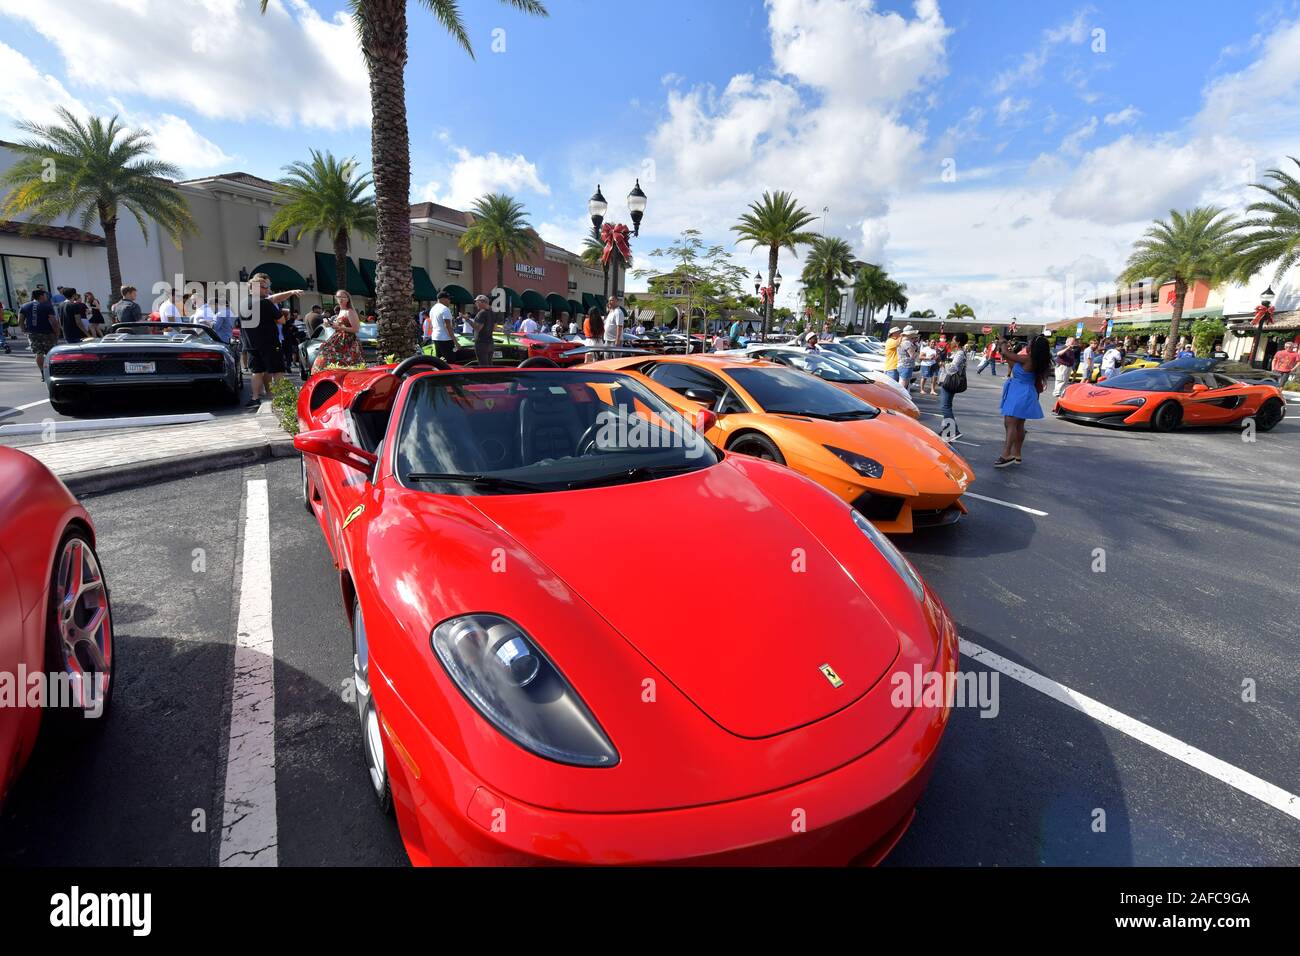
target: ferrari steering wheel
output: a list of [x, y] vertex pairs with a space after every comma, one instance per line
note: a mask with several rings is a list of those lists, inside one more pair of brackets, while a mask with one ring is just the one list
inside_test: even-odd
[[583, 457], [589, 454], [595, 449], [598, 430], [602, 427], [601, 423], [593, 423], [583, 434], [579, 439], [575, 447], [574, 457]]
[[425, 354], [417, 354], [407, 358], [394, 368], [391, 374], [395, 377], [402, 378], [409, 374], [412, 369], [422, 366], [427, 366], [442, 371], [449, 371], [451, 366], [438, 357]]
[[517, 367], [521, 369], [526, 368], [540, 367], [551, 368], [559, 368], [558, 363], [545, 356], [533, 356], [520, 363]]

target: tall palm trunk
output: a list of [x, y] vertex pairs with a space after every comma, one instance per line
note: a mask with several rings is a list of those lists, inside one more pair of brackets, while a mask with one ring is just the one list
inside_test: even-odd
[[[779, 256], [779, 246], [773, 243], [769, 248], [768, 276], [769, 288], [774, 290]], [[774, 291], [767, 297], [764, 307], [762, 330], [764, 340], [766, 342], [774, 306]]]
[[1170, 331], [1166, 341], [1163, 356], [1166, 361], [1172, 361], [1175, 357], [1180, 325], [1184, 308], [1184, 304], [1188, 288], [1186, 281], [1176, 277], [1174, 287], [1175, 296], [1170, 325]]
[[110, 307], [118, 301], [121, 297], [120, 289], [122, 285], [122, 279], [116, 233], [117, 217], [109, 212], [108, 208], [102, 205], [98, 209], [101, 224], [104, 234], [109, 274], [109, 303]]
[[[347, 256], [349, 243], [348, 234], [345, 230], [339, 229], [334, 237], [333, 244], [335, 266], [336, 289], [347, 289], [346, 281], [347, 271]], [[378, 277], [375, 282], [378, 284]]]
[[[372, 137], [373, 175], [377, 215], [376, 244], [377, 251], [376, 306], [379, 317], [379, 337], [383, 354], [395, 354], [400, 358], [414, 353], [418, 346], [415, 325], [409, 319], [413, 298], [413, 282], [411, 270], [410, 179], [409, 139], [404, 87], [408, 32], [405, 0], [366, 0], [355, 5], [361, 28], [361, 45], [368, 68], [372, 106]], [[346, 271], [339, 276], [340, 286], [346, 282]]]

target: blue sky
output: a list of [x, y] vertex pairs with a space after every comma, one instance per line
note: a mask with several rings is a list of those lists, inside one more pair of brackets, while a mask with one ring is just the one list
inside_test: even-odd
[[[463, 206], [488, 188], [506, 190], [524, 201], [543, 236], [573, 248], [581, 240], [587, 197], [598, 180], [618, 211], [639, 174], [651, 201], [638, 251], [644, 254], [690, 225], [730, 245], [726, 227], [765, 188], [790, 189], [814, 213], [828, 205], [827, 227], [907, 282], [915, 307], [941, 309], [959, 299], [992, 316], [1066, 313], [1120, 269], [1129, 246], [1152, 216], [1201, 201], [1239, 207], [1251, 198], [1246, 184], [1299, 149], [1300, 32], [1294, 3], [1141, 2], [1039, 3], [987, 0], [872, 2], [868, 0], [551, 0], [551, 17], [539, 20], [483, 0], [462, 4], [478, 59], [466, 58], [428, 14], [412, 3], [408, 99], [412, 154], [412, 197]], [[368, 160], [369, 136], [365, 74], [341, 0], [277, 0], [265, 18], [243, 0], [0, 0], [0, 138], [15, 138], [14, 120], [45, 118], [53, 105], [123, 116], [154, 131], [160, 152], [192, 176], [239, 169], [271, 178], [313, 146]], [[735, 255], [753, 269], [766, 257], [738, 247]], [[782, 304], [795, 305], [799, 283], [786, 281]], [[786, 253], [782, 273], [796, 277], [799, 265]]]

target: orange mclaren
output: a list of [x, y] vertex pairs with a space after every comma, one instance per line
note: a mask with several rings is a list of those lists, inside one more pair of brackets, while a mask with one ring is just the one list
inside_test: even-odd
[[968, 464], [934, 433], [906, 415], [879, 409], [813, 375], [767, 361], [737, 355], [639, 356], [608, 360], [592, 366], [623, 371], [648, 384], [690, 420], [704, 407], [715, 414], [705, 437], [726, 451], [781, 462], [815, 481], [850, 504], [884, 532], [907, 533], [918, 527], [953, 523], [967, 510], [960, 499], [975, 477]]

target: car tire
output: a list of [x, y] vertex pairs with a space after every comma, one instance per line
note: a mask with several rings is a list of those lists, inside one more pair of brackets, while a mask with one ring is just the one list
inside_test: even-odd
[[1261, 406], [1255, 416], [1255, 427], [1257, 432], [1266, 432], [1271, 430], [1285, 418], [1285, 411], [1282, 400], [1277, 399], [1268, 399]]
[[312, 507], [308, 474], [306, 469], [305, 456], [300, 456], [301, 474], [301, 498], [307, 513], [314, 516], [314, 511]]
[[778, 446], [765, 435], [755, 432], [739, 435], [728, 445], [727, 450], [734, 453], [771, 461], [784, 465], [786, 462]]
[[383, 745], [383, 733], [379, 713], [370, 690], [368, 680], [368, 649], [362, 612], [359, 606], [355, 609], [353, 627], [354, 653], [354, 684], [360, 725], [362, 750], [372, 790], [383, 814], [391, 814], [393, 807], [391, 790]]
[[1168, 432], [1176, 429], [1182, 424], [1183, 414], [1181, 405], [1173, 401], [1167, 401], [1156, 409], [1151, 418], [1151, 430], [1161, 432]]
[[[102, 727], [108, 714], [115, 685], [114, 675], [116, 658], [110, 596], [105, 576], [87, 530], [74, 526], [65, 532], [56, 550], [50, 573], [50, 587], [46, 626], [45, 669], [47, 675], [80, 674], [77, 706], [49, 707], [49, 700], [44, 718], [71, 731], [85, 733]], [[90, 689], [85, 686], [86, 673], [103, 675], [101, 684], [93, 680]]]

